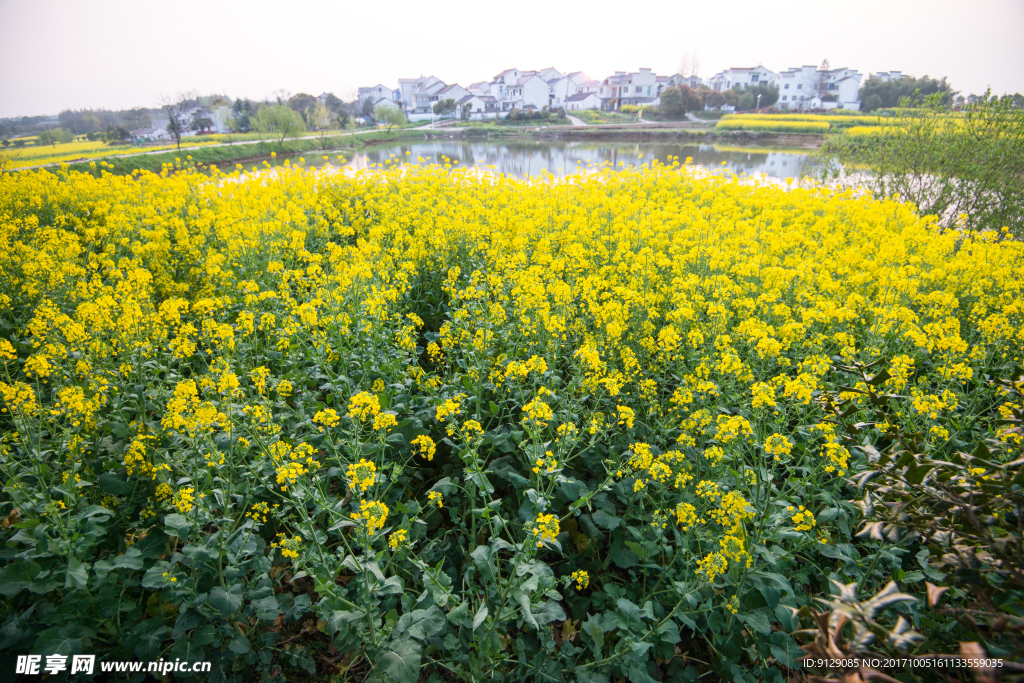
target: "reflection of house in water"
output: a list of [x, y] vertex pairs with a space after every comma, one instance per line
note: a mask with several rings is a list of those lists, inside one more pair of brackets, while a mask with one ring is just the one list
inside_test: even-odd
[[798, 179], [805, 175], [806, 155], [783, 152], [749, 153], [729, 152], [731, 158], [727, 160], [726, 168], [736, 174], [743, 173], [750, 175], [763, 174], [781, 179], [792, 178]]

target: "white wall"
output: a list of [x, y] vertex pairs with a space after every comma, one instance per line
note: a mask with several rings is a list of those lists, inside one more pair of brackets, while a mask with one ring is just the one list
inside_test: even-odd
[[548, 94], [548, 86], [546, 82], [539, 77], [535, 76], [530, 78], [523, 84], [520, 87], [522, 91], [522, 107], [529, 105], [534, 105], [538, 110], [548, 105], [549, 101]]

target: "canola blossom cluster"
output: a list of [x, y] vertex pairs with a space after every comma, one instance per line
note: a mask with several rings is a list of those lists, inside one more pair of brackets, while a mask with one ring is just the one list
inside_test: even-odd
[[[108, 648], [172, 647], [171, 658], [202, 641], [226, 670], [280, 633], [274, 619], [297, 620], [312, 610], [347, 661], [386, 662], [422, 656], [456, 664], [486, 654], [524, 680], [544, 678], [524, 648], [554, 652], [552, 623], [569, 624], [562, 655], [575, 665], [658, 661], [668, 676], [686, 666], [671, 638], [692, 629], [740, 642], [789, 606], [800, 607], [829, 580], [816, 566], [849, 580], [857, 566], [850, 549], [860, 512], [848, 500], [847, 478], [869, 468], [871, 450], [899, 428], [920, 435], [920, 448], [938, 458], [984, 438], [1021, 439], [1002, 425], [1017, 406], [1011, 397], [974, 401], [986, 378], [1010, 378], [1024, 346], [1024, 245], [983, 234], [944, 234], [906, 205], [812, 186], [761, 184], [701, 175], [677, 160], [620, 171], [596, 167], [570, 177], [514, 178], [417, 164], [395, 157], [379, 168], [341, 173], [285, 166], [254, 176], [183, 166], [130, 176], [42, 171], [0, 175], [0, 441], [4, 544], [5, 606], [25, 639], [58, 638], [61, 625], [126, 600], [102, 631]], [[657, 613], [663, 640], [610, 657], [611, 648], [646, 638]], [[870, 387], [890, 396], [885, 421], [871, 417]], [[769, 629], [773, 653], [791, 646], [780, 625]]]

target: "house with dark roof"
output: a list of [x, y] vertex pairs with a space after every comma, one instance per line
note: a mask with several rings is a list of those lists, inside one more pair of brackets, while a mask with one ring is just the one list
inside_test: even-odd
[[487, 95], [470, 94], [459, 100], [458, 105], [457, 116], [464, 119], [472, 119], [477, 120], [491, 118], [498, 118], [500, 109], [496, 100], [494, 97]]
[[563, 75], [557, 78], [549, 80], [549, 106], [553, 108], [559, 108], [564, 107], [567, 99], [578, 92], [580, 84], [587, 82], [591, 80], [584, 72], [578, 71]]
[[604, 102], [596, 93], [590, 92], [579, 92], [566, 98], [564, 106], [569, 111], [573, 111], [593, 109], [596, 110], [603, 109]]
[[472, 94], [469, 90], [457, 84], [450, 84], [437, 92], [438, 102], [447, 99], [453, 99], [457, 102], [466, 97]]

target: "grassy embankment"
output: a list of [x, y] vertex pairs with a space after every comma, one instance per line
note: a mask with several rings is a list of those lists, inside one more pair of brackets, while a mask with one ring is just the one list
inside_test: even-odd
[[198, 164], [223, 166], [266, 159], [273, 153], [282, 156], [307, 152], [322, 152], [360, 147], [369, 144], [419, 138], [425, 134], [423, 130], [395, 129], [390, 132], [374, 131], [357, 134], [329, 136], [325, 138], [315, 137], [287, 140], [282, 143], [262, 141], [206, 147], [179, 152], [175, 150], [157, 154], [145, 154], [103, 159], [97, 159], [71, 164], [73, 169], [88, 171], [100, 166], [99, 162], [105, 162], [103, 169], [116, 174], [130, 173], [137, 169], [157, 172], [166, 164], [173, 164], [178, 159], [188, 156]]

